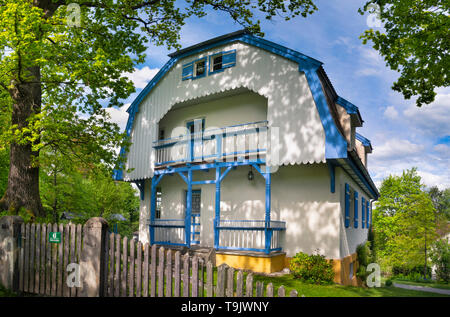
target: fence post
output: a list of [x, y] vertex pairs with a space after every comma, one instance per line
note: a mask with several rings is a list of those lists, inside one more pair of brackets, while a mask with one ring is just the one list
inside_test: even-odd
[[21, 240], [21, 224], [25, 221], [19, 216], [5, 216], [0, 219], [0, 283], [6, 288], [15, 291], [17, 291], [19, 287], [19, 251]]
[[104, 296], [104, 286], [106, 275], [104, 263], [106, 255], [105, 252], [107, 240], [107, 236], [108, 222], [103, 218], [99, 217], [95, 217], [89, 219], [84, 226], [83, 237], [83, 248], [81, 253], [80, 268], [80, 272], [82, 285], [80, 296], [85, 297], [95, 297]]

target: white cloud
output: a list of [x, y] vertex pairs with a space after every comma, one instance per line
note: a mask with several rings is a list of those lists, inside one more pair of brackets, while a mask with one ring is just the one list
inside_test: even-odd
[[437, 152], [443, 156], [443, 158], [445, 158], [449, 159], [450, 157], [450, 146], [449, 146], [445, 144], [439, 144], [435, 146], [434, 145], [433, 150]]
[[397, 119], [398, 117], [398, 112], [395, 108], [394, 106], [389, 106], [385, 109], [384, 114], [384, 116], [389, 119]]
[[422, 183], [429, 187], [437, 186], [440, 190], [450, 187], [450, 183], [448, 175], [444, 174], [436, 174], [427, 172], [420, 170], [416, 171], [421, 178]]
[[108, 121], [118, 124], [122, 131], [126, 130], [125, 129], [129, 114], [126, 111], [130, 105], [130, 103], [124, 105], [120, 108], [106, 108], [105, 110], [110, 116], [110, 120]]
[[124, 75], [130, 79], [134, 84], [137, 89], [141, 89], [145, 87], [150, 80], [158, 73], [159, 69], [160, 68], [151, 68], [147, 66], [144, 66], [144, 67], [140, 69], [136, 68], [135, 69], [133, 73], [124, 73]]
[[395, 139], [390, 139], [385, 143], [380, 146], [376, 146], [376, 150], [374, 150], [373, 159], [379, 160], [390, 159], [390, 160], [397, 159], [411, 158], [411, 156], [416, 156], [424, 150], [425, 146], [423, 145], [413, 143], [408, 140], [404, 139], [399, 139], [393, 138]]
[[437, 137], [448, 135], [450, 134], [450, 89], [447, 89], [437, 94], [434, 102], [428, 105], [424, 105], [419, 108], [413, 103], [406, 109], [403, 112], [404, 117], [410, 122], [410, 126], [421, 131], [426, 134]]

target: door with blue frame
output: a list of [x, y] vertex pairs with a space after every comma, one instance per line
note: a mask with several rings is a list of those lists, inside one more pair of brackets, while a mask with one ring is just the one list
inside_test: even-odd
[[[200, 237], [201, 223], [200, 219], [201, 211], [201, 190], [192, 190], [192, 198], [191, 202], [192, 206], [191, 215], [191, 245], [195, 245], [200, 244]], [[185, 205], [186, 207], [187, 197], [187, 189], [185, 192]]]
[[[187, 154], [187, 161], [193, 161], [196, 157], [196, 146], [201, 146], [202, 144], [203, 133], [205, 124], [205, 119], [196, 119], [187, 122], [186, 127], [190, 135]], [[200, 149], [199, 148], [200, 152], [202, 151], [201, 147]]]

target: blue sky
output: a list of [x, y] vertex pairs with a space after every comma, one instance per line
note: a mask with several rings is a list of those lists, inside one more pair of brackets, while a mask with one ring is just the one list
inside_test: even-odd
[[[401, 94], [391, 90], [392, 84], [399, 75], [386, 67], [382, 57], [369, 44], [363, 45], [359, 37], [368, 27], [368, 16], [362, 16], [356, 11], [365, 4], [365, 0], [342, 0], [338, 1], [314, 0], [319, 10], [306, 18], [299, 17], [287, 22], [279, 18], [272, 22], [261, 18], [263, 31], [266, 39], [283, 45], [322, 61], [326, 72], [339, 95], [358, 106], [365, 124], [356, 131], [372, 141], [373, 151], [368, 160], [369, 172], [377, 185], [381, 184], [381, 180], [391, 174], [399, 175], [403, 170], [416, 166], [424, 184], [428, 186], [450, 187], [450, 88], [442, 88], [437, 90], [438, 95], [434, 103], [417, 109], [414, 99], [404, 100]], [[180, 44], [185, 47], [228, 33], [241, 29], [239, 25], [233, 23], [226, 15], [211, 11], [203, 19], [191, 18], [182, 29]], [[168, 53], [172, 52], [164, 48], [151, 46], [147, 49], [147, 58], [145, 64], [137, 66], [134, 73], [128, 75], [138, 90], [124, 102], [130, 103], [163, 65], [169, 60]], [[111, 115], [121, 126], [125, 125], [127, 116], [124, 110], [127, 105], [119, 110], [112, 110]]]

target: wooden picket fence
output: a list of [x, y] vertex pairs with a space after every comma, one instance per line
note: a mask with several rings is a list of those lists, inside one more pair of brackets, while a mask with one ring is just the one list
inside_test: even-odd
[[[204, 259], [196, 255], [190, 256], [187, 252], [183, 256], [180, 251], [176, 251], [155, 245], [150, 247], [148, 243], [144, 244], [127, 239], [127, 237], [121, 238], [120, 234], [110, 234], [109, 238], [108, 259], [105, 263], [105, 271], [108, 277], [105, 286], [104, 295], [112, 297], [226, 297], [272, 297], [276, 295], [280, 297], [287, 296], [283, 285], [276, 291], [271, 282], [264, 288], [263, 282], [253, 283], [254, 273], [248, 273], [244, 282], [244, 274], [243, 270], [237, 270], [224, 264], [215, 269], [210, 261], [205, 263]], [[293, 290], [288, 294], [292, 297], [298, 296], [297, 291]]]
[[[237, 270], [224, 264], [215, 268], [211, 262], [207, 262], [201, 257], [169, 249], [155, 245], [143, 244], [114, 233], [105, 236], [110, 240], [105, 242], [103, 269], [103, 296], [112, 297], [247, 297], [299, 296], [295, 290], [287, 294], [283, 286], [275, 290], [271, 282], [265, 286], [259, 281], [254, 282], [254, 273], [248, 273], [244, 281], [245, 273], [241, 270]], [[80, 287], [69, 287], [67, 283], [68, 275], [67, 267], [69, 263], [80, 263], [83, 246], [83, 226], [72, 224], [22, 224], [19, 239], [19, 283], [18, 290], [27, 293], [32, 293], [44, 296], [73, 297], [81, 296]], [[61, 232], [61, 243], [50, 243], [48, 237], [49, 232]]]
[[[19, 237], [19, 285], [18, 290], [24, 292], [50, 296], [55, 296], [74, 297], [78, 296], [78, 288], [74, 287], [69, 288], [66, 282], [68, 274], [66, 269], [69, 263], [79, 263], [81, 254], [82, 238], [82, 226], [73, 224], [28, 224], [21, 224], [21, 234]], [[51, 232], [61, 232], [61, 243], [53, 243], [49, 242], [48, 234]]]

